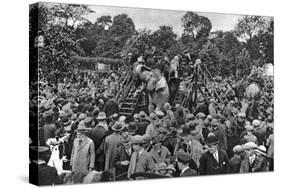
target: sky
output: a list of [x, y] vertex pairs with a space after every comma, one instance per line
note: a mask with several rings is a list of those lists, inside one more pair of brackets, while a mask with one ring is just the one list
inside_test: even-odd
[[[129, 8], [106, 6], [90, 6], [90, 8], [96, 12], [87, 16], [90, 21], [95, 22], [97, 18], [98, 18], [104, 15], [109, 15], [113, 17], [119, 14], [125, 13], [133, 20], [136, 27], [136, 29], [141, 29], [145, 28], [154, 31], [158, 29], [162, 25], [169, 25], [173, 27], [173, 31], [178, 35], [180, 35], [183, 33], [183, 29], [181, 20], [182, 16], [187, 12], [185, 11], [166, 10], [154, 9], [133, 8]], [[210, 31], [215, 31], [219, 30], [226, 31], [233, 30], [241, 15], [225, 14], [213, 13], [195, 12], [199, 15], [203, 16], [208, 17], [212, 24], [212, 30]]]

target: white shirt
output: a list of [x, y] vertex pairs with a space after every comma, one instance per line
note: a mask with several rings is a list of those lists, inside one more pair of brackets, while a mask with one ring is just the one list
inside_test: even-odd
[[219, 159], [218, 150], [216, 150], [213, 154], [214, 157], [219, 164]]

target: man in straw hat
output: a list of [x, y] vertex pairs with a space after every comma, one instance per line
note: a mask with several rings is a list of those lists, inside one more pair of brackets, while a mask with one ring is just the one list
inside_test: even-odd
[[221, 174], [225, 174], [229, 172], [229, 160], [227, 155], [225, 151], [218, 148], [219, 142], [216, 136], [212, 134], [207, 137], [206, 143], [208, 151], [203, 154], [200, 159], [200, 168], [199, 166], [200, 175], [206, 175]]
[[130, 162], [128, 170], [128, 176], [126, 176], [130, 179], [132, 174], [140, 172], [144, 172], [151, 173], [151, 172], [154, 167], [153, 159], [152, 159], [150, 154], [144, 149], [144, 144], [145, 144], [149, 141], [149, 137], [145, 137], [137, 135], [133, 137], [132, 138], [132, 142], [131, 140], [132, 147], [134, 151], [130, 160]]
[[91, 128], [86, 128], [84, 124], [79, 124], [77, 130], [77, 137], [74, 139], [72, 151], [70, 163], [70, 166], [72, 166], [72, 171], [76, 173], [88, 173], [88, 172], [93, 170], [95, 166], [95, 145], [93, 141], [88, 137], [85, 134], [91, 130]]

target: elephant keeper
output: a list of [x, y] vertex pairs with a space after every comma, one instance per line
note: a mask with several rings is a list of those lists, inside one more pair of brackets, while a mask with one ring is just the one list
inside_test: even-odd
[[170, 63], [170, 73], [173, 72], [174, 72], [175, 76], [175, 78], [178, 78], [178, 74], [179, 64], [179, 58], [180, 57], [176, 56], [174, 58]]

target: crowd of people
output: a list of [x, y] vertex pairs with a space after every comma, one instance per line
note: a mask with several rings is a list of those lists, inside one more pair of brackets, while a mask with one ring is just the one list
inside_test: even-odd
[[[273, 131], [274, 127], [273, 106], [273, 81], [261, 77], [262, 85], [261, 90], [253, 97], [248, 95], [243, 85], [250, 80], [235, 80], [231, 78], [216, 78], [214, 83], [210, 83], [209, 89], [213, 89], [220, 93], [227, 93], [223, 103], [215, 98], [206, 98], [198, 103], [194, 109], [187, 109], [178, 104], [173, 108], [170, 103], [165, 103], [162, 109], [157, 109], [149, 114], [144, 111], [137, 112], [131, 117], [122, 116], [119, 112], [119, 105], [115, 100], [116, 93], [120, 87], [120, 73], [107, 72], [100, 74], [78, 71], [65, 74], [51, 74], [47, 77], [41, 77], [40, 81], [31, 85], [30, 100], [30, 167], [31, 173], [38, 174], [30, 177], [32, 183], [43, 185], [62, 184], [89, 183], [103, 181], [116, 181], [136, 179], [206, 175], [273, 171], [274, 153], [274, 142]], [[170, 62], [177, 78], [179, 64], [174, 61], [180, 61], [175, 58]]]

